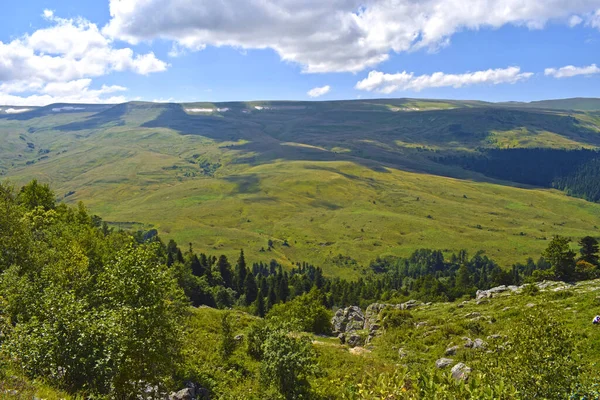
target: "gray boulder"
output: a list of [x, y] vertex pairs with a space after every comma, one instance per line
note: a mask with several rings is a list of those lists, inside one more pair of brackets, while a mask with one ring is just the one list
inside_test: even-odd
[[471, 372], [472, 371], [470, 367], [466, 366], [464, 363], [460, 362], [460, 363], [456, 364], [451, 370], [452, 377], [457, 380], [466, 380]]
[[442, 369], [447, 367], [451, 365], [454, 361], [453, 359], [445, 358], [439, 358], [435, 363], [436, 367]]
[[355, 333], [352, 333], [347, 339], [346, 341], [349, 346], [352, 347], [362, 346], [364, 343], [364, 342], [363, 338], [359, 335]]
[[365, 325], [365, 317], [360, 308], [356, 306], [351, 306], [344, 309], [340, 309], [336, 312], [331, 321], [332, 326], [332, 330], [334, 334], [347, 333], [363, 329]]
[[450, 347], [445, 350], [445, 354], [446, 356], [455, 355], [458, 350], [459, 350], [459, 346], [453, 346], [451, 347]]
[[172, 393], [169, 397], [169, 400], [194, 400], [196, 399], [195, 395], [195, 390], [192, 388], [186, 388], [176, 392]]

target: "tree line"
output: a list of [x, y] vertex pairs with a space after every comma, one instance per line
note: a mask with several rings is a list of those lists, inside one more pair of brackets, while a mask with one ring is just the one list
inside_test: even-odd
[[469, 170], [475, 171], [494, 178], [531, 185], [559, 189], [574, 197], [580, 197], [593, 202], [600, 201], [600, 155], [597, 150], [582, 149], [574, 150], [539, 148], [517, 148], [513, 149], [479, 149], [478, 153], [466, 153], [437, 157], [436, 161], [444, 164], [457, 165]]

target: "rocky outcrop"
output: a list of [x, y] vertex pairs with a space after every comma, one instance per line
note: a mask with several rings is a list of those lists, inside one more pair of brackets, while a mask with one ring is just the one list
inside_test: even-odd
[[397, 304], [390, 304], [374, 303], [368, 306], [364, 313], [358, 306], [352, 306], [337, 310], [331, 321], [333, 334], [337, 336], [342, 344], [346, 343], [350, 344], [349, 336], [358, 331], [366, 330], [367, 334], [366, 343], [369, 343], [379, 332], [381, 328], [381, 322], [380, 315], [383, 310], [387, 308], [391, 308], [401, 310], [409, 310], [423, 304], [415, 300], [410, 300], [405, 303]]
[[365, 341], [364, 340], [360, 335], [356, 333], [351, 333], [348, 338], [347, 336], [346, 342], [350, 347], [354, 347], [361, 346], [363, 345]]
[[342, 333], [346, 334], [355, 331], [364, 329], [365, 321], [365, 317], [360, 308], [356, 306], [351, 306], [344, 309], [339, 309], [335, 314], [331, 321], [332, 325], [332, 330], [335, 335]]

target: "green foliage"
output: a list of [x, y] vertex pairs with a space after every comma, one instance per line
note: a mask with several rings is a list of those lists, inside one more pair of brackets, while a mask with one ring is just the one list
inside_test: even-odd
[[109, 394], [118, 397], [138, 392], [143, 385], [168, 385], [180, 348], [182, 317], [184, 313], [184, 298], [171, 271], [160, 261], [158, 244], [135, 245], [133, 239], [124, 233], [105, 236], [93, 223], [83, 206], [75, 210], [61, 205], [54, 209], [38, 206], [28, 211], [11, 203], [15, 197], [8, 196], [3, 199], [20, 218], [20, 229], [26, 240], [20, 243], [10, 241], [5, 236], [11, 230], [0, 230], [0, 240], [9, 246], [5, 254], [23, 253], [28, 261], [20, 261], [19, 256], [0, 276], [1, 319], [9, 322], [13, 329], [3, 330], [3, 352], [18, 364], [23, 373], [30, 377], [41, 378], [58, 387], [72, 391], [84, 391], [90, 394]]
[[331, 326], [330, 322], [332, 315], [323, 305], [325, 299], [323, 295], [319, 290], [315, 288], [310, 293], [302, 295], [288, 302], [275, 305], [267, 314], [267, 318], [280, 323], [287, 323], [301, 331], [319, 334], [327, 334], [331, 333]]
[[309, 378], [317, 372], [316, 354], [313, 349], [310, 339], [304, 336], [298, 337], [293, 336], [286, 330], [279, 328], [270, 332], [262, 346], [261, 379], [265, 384], [273, 386], [287, 399], [309, 399]]
[[569, 244], [570, 241], [567, 237], [555, 236], [546, 249], [543, 254], [543, 256], [552, 266], [556, 278], [560, 280], [569, 280], [573, 278], [575, 270], [575, 253], [570, 249]]
[[524, 295], [533, 296], [537, 295], [539, 293], [539, 289], [537, 285], [533, 284], [526, 284], [528, 285], [524, 285], [522, 289], [522, 292]]
[[228, 360], [234, 352], [236, 345], [228, 313], [223, 313], [221, 321], [221, 329], [219, 349], [221, 355], [224, 360]]
[[42, 207], [46, 210], [55, 209], [55, 196], [48, 184], [39, 184], [37, 180], [34, 179], [28, 184], [22, 187], [17, 198], [19, 203], [26, 207], [27, 209], [32, 210], [38, 207]]
[[560, 322], [554, 316], [538, 311], [534, 311], [526, 315], [524, 320], [512, 328], [509, 334], [509, 340], [504, 349], [498, 349], [493, 357], [488, 358], [485, 367], [489, 375], [489, 382], [493, 382], [500, 378], [511, 382], [523, 398], [565, 399], [575, 388], [582, 368], [577, 358], [574, 354], [575, 344], [573, 334]]
[[410, 326], [414, 324], [414, 318], [410, 311], [404, 310], [400, 310], [391, 308], [387, 308], [382, 311], [380, 315], [382, 323], [383, 328], [387, 329], [394, 328], [400, 328]]
[[593, 265], [598, 265], [599, 261], [599, 257], [598, 254], [600, 250], [598, 242], [595, 238], [590, 236], [586, 236], [579, 240], [581, 258], [579, 259]]

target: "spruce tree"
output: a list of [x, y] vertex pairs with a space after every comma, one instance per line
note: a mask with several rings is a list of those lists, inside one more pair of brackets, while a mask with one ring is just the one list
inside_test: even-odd
[[247, 273], [247, 267], [244, 255], [244, 252], [242, 248], [236, 265], [235, 274], [235, 288], [239, 293], [243, 292]]
[[254, 276], [251, 272], [246, 277], [243, 287], [244, 287], [244, 292], [246, 299], [246, 304], [249, 305], [253, 303], [256, 299], [258, 294], [258, 290]]
[[265, 302], [264, 295], [262, 291], [259, 291], [256, 299], [254, 302], [254, 309], [255, 315], [259, 316], [261, 318], [265, 316], [266, 312], [266, 307]]
[[233, 283], [233, 275], [231, 270], [231, 266], [228, 261], [226, 255], [221, 255], [218, 260], [217, 265], [218, 270], [223, 280], [224, 285], [231, 288]]
[[590, 236], [583, 237], [578, 243], [581, 247], [580, 252], [581, 256], [580, 259], [594, 265], [599, 265], [599, 255], [598, 257], [599, 249], [599, 245], [598, 241], [594, 238]]

